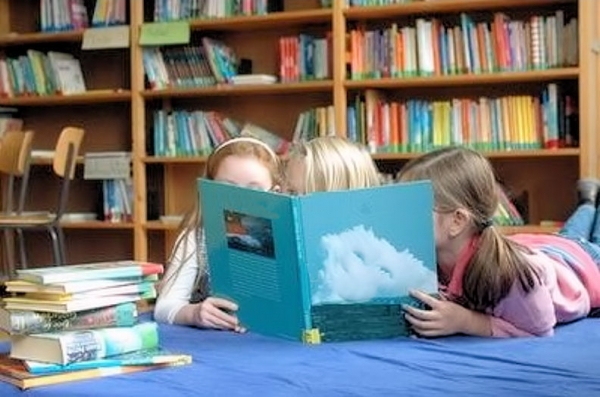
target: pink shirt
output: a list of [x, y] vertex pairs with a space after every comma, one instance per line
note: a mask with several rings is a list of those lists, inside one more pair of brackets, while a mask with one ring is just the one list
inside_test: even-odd
[[[600, 269], [588, 254], [576, 243], [557, 235], [541, 234], [519, 234], [510, 236], [512, 240], [531, 249], [534, 253], [525, 255], [539, 272], [540, 280], [529, 293], [525, 293], [518, 282], [514, 284], [506, 297], [501, 300], [497, 306], [490, 310], [492, 335], [496, 337], [535, 336], [552, 336], [555, 324], [570, 322], [587, 316], [592, 308], [600, 307]], [[467, 263], [473, 252], [475, 241], [464, 252], [454, 269], [447, 287], [447, 292], [455, 296], [462, 296], [462, 279]]]

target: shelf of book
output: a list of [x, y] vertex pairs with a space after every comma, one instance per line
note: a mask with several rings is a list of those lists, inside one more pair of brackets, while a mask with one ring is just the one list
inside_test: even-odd
[[344, 15], [347, 20], [366, 20], [389, 19], [394, 17], [430, 14], [453, 13], [481, 11], [492, 11], [510, 9], [531, 9], [566, 4], [574, 4], [577, 0], [436, 0], [418, 1], [408, 3], [381, 6], [349, 7], [344, 10]]
[[21, 107], [52, 106], [67, 105], [81, 105], [107, 103], [129, 102], [131, 99], [131, 92], [127, 90], [113, 89], [105, 90], [90, 90], [79, 94], [63, 95], [33, 96], [23, 96], [7, 98], [0, 98], [0, 106]]
[[126, 230], [131, 230], [135, 227], [133, 222], [118, 222], [96, 221], [90, 221], [80, 222], [70, 221], [66, 221], [62, 223], [63, 228], [68, 229], [103, 229]]
[[[0, 51], [25, 54], [27, 46], [61, 50], [61, 44], [81, 60], [84, 74], [94, 88], [110, 88], [74, 95], [0, 98], [0, 106], [17, 107], [25, 119], [25, 129], [29, 125], [40, 137], [33, 149], [51, 148], [53, 130], [63, 123], [76, 121], [88, 130], [83, 151], [112, 150], [131, 150], [134, 185], [134, 221], [130, 223], [89, 222], [65, 225], [73, 235], [93, 235], [95, 228], [123, 253], [130, 253], [138, 260], [167, 256], [177, 224], [150, 220], [165, 214], [181, 214], [194, 192], [192, 176], [200, 174], [207, 157], [157, 157], [153, 149], [153, 115], [160, 111], [213, 111], [241, 123], [250, 122], [290, 139], [293, 135], [295, 122], [300, 115], [315, 108], [331, 108], [335, 126], [328, 129], [344, 136], [352, 98], [380, 89], [383, 100], [402, 104], [413, 98], [432, 102], [478, 96], [489, 98], [511, 95], [541, 96], [541, 85], [556, 84], [575, 100], [579, 118], [573, 125], [578, 132], [578, 147], [556, 149], [488, 151], [484, 154], [493, 160], [500, 176], [516, 193], [529, 193], [529, 222], [534, 224], [546, 220], [561, 221], [572, 208], [570, 194], [577, 178], [598, 175], [595, 131], [600, 119], [596, 109], [597, 76], [600, 71], [589, 48], [599, 37], [600, 2], [593, 0], [435, 0], [385, 6], [345, 7], [342, 1], [335, 1], [332, 8], [322, 9], [318, 0], [283, 0], [284, 11], [263, 15], [190, 20], [191, 42], [184, 44], [198, 48], [203, 36], [221, 40], [243, 58], [251, 60], [253, 73], [265, 73], [282, 77], [281, 65], [286, 60], [280, 39], [296, 38], [293, 58], [298, 62], [302, 49], [300, 35], [307, 34], [313, 39], [331, 39], [326, 48], [330, 69], [327, 79], [263, 85], [218, 85], [196, 88], [147, 89], [150, 85], [145, 75], [142, 48], [139, 44], [142, 24], [153, 22], [154, 0], [128, 1], [131, 48], [113, 51], [80, 51], [83, 32], [34, 33], [40, 23], [35, 12], [23, 12], [24, 0], [1, 0], [9, 5], [11, 19], [0, 15], [0, 22], [9, 21], [8, 27], [0, 26], [0, 32], [20, 32], [16, 34], [0, 34]], [[390, 30], [393, 21], [401, 28], [416, 29], [415, 20], [421, 18], [428, 22], [436, 20], [444, 27], [458, 31], [463, 28], [458, 21], [462, 12], [473, 18], [473, 25], [491, 23], [495, 12], [505, 13], [510, 21], [527, 25], [533, 17], [549, 18], [564, 10], [564, 22], [574, 17], [579, 19], [577, 27], [579, 52], [574, 62], [558, 62], [538, 70], [525, 70], [509, 65], [514, 71], [491, 73], [352, 80], [348, 74], [353, 49], [347, 39], [353, 29]], [[391, 170], [419, 153], [377, 153], [372, 155], [383, 168]], [[529, 225], [520, 227], [502, 227], [506, 232], [553, 232], [556, 228]], [[73, 194], [82, 201], [93, 195], [95, 187], [90, 184]], [[562, 191], [550, 202], [546, 200], [553, 188]], [[37, 10], [38, 4], [28, 1], [26, 10]], [[366, 71], [360, 63], [355, 70], [360, 77]], [[105, 63], [97, 62], [106, 55], [112, 57]], [[70, 105], [85, 105], [71, 112]], [[461, 43], [461, 57], [468, 52]], [[79, 255], [89, 251], [82, 244]], [[85, 2], [90, 11], [95, 1]], [[50, 165], [50, 159], [35, 162]], [[174, 54], [166, 52], [166, 61]], [[78, 230], [93, 229], [85, 234]]]
[[144, 90], [141, 95], [147, 99], [172, 98], [190, 98], [208, 96], [247, 95], [295, 94], [309, 93], [330, 92], [333, 87], [333, 81], [329, 80], [311, 81], [292, 83], [259, 84], [253, 85], [238, 85], [224, 84], [206, 87], [188, 88], [179, 88], [155, 90]]
[[161, 231], [174, 231], [179, 229], [179, 222], [171, 222], [153, 221], [149, 221], [144, 224], [144, 227], [148, 230]]
[[578, 67], [562, 68], [541, 70], [519, 71], [512, 71], [493, 73], [469, 74], [463, 74], [435, 76], [389, 78], [354, 80], [346, 80], [344, 84], [347, 90], [369, 89], [367, 88], [380, 89], [414, 88], [435, 87], [453, 87], [458, 86], [465, 87], [472, 86], [493, 85], [544, 82], [560, 80], [574, 80], [578, 78], [580, 73]]
[[20, 33], [12, 33], [0, 35], [0, 46], [15, 46], [51, 43], [64, 43], [75, 42], [73, 43], [81, 42], [83, 38], [83, 30], [77, 31], [51, 32]]
[[277, 12], [264, 15], [242, 16], [208, 19], [198, 19], [190, 21], [190, 26], [191, 30], [211, 31], [238, 31], [251, 30], [253, 31], [265, 29], [288, 28], [291, 26], [311, 25], [330, 22], [332, 21], [332, 9], [310, 9], [285, 12]]
[[179, 156], [175, 157], [171, 156], [162, 156], [164, 157], [156, 156], [148, 156], [141, 159], [145, 164], [201, 164], [206, 162], [207, 158], [206, 156], [193, 156], [187, 157]]
[[[481, 151], [485, 156], [491, 159], [497, 158], [504, 159], [508, 159], [513, 158], [518, 159], [531, 158], [535, 159], [537, 158], [541, 159], [549, 157], [576, 157], [580, 155], [580, 148], [561, 148], [559, 149], [548, 149], [526, 150], [512, 150], [490, 151]], [[414, 153], [377, 153], [371, 156], [376, 160], [408, 160], [420, 156], [422, 152], [416, 152]]]

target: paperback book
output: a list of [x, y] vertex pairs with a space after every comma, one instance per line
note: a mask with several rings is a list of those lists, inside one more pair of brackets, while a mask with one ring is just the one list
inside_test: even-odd
[[418, 289], [428, 293], [437, 293], [437, 279], [433, 227], [433, 193], [429, 182], [415, 182], [348, 191], [314, 193], [302, 196], [293, 196], [272, 192], [267, 192], [201, 179], [199, 185], [213, 295], [227, 298], [239, 304], [238, 316], [243, 325], [253, 332], [312, 343], [358, 339], [373, 339], [408, 335], [409, 331], [401, 307], [403, 303], [416, 304], [408, 295], [410, 289]]

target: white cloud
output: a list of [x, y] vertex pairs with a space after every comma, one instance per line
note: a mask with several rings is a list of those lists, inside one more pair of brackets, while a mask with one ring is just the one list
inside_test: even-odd
[[407, 295], [409, 289], [421, 289], [428, 292], [434, 292], [437, 288], [437, 281], [434, 271], [425, 267], [422, 261], [417, 258], [407, 249], [399, 251], [386, 240], [376, 236], [371, 229], [366, 229], [362, 224], [338, 234], [329, 234], [321, 237], [321, 244], [327, 254], [323, 266], [318, 275], [318, 289], [313, 295], [312, 300], [313, 304], [350, 302], [364, 302], [376, 298], [391, 298]]

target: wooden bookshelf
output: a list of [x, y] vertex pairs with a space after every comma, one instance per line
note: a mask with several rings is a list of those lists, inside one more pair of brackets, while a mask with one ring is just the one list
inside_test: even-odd
[[346, 89], [365, 89], [369, 88], [380, 89], [418, 88], [433, 87], [467, 87], [471, 86], [516, 84], [521, 83], [548, 82], [560, 80], [575, 80], [579, 78], [580, 70], [576, 67], [553, 69], [534, 71], [489, 73], [457, 75], [422, 77], [390, 78], [355, 80], [349, 80], [344, 83]]
[[267, 84], [245, 85], [222, 85], [198, 88], [181, 88], [154, 90], [143, 90], [142, 95], [145, 99], [163, 98], [189, 98], [209, 96], [257, 95], [290, 94], [298, 94], [316, 92], [330, 92], [333, 87], [333, 81], [329, 80], [323, 81], [311, 81], [296, 83], [283, 83]]
[[529, 9], [574, 3], [577, 0], [433, 0], [431, 1], [419, 1], [411, 3], [397, 4], [386, 6], [356, 7], [351, 7], [344, 9], [343, 13], [347, 20], [357, 20], [362, 21], [380, 19], [389, 19], [394, 17], [420, 15], [443, 14], [482, 11], [494, 11], [510, 9]]
[[[26, 125], [36, 130], [34, 149], [51, 150], [61, 124], [73, 123], [86, 129], [83, 151], [131, 150], [134, 184], [134, 220], [130, 223], [109, 223], [100, 221], [66, 224], [70, 260], [86, 261], [126, 257], [164, 261], [176, 235], [178, 224], [158, 221], [159, 215], [182, 215], [195, 200], [196, 179], [203, 171], [206, 157], [155, 157], [151, 149], [153, 111], [164, 108], [218, 111], [240, 121], [250, 121], [290, 139], [298, 115], [310, 107], [333, 105], [337, 134], [346, 135], [347, 107], [353, 96], [368, 89], [384, 90], [389, 95], [419, 96], [425, 88], [429, 98], [448, 94], [458, 96], [471, 92], [482, 94], [500, 89], [510, 92], [523, 92], [525, 87], [557, 82], [576, 89], [579, 106], [580, 147], [551, 150], [522, 150], [484, 152], [492, 161], [500, 178], [517, 193], [528, 191], [531, 225], [501, 228], [508, 233], [557, 231], [555, 227], [537, 226], [543, 221], [561, 221], [568, 215], [575, 201], [574, 185], [577, 178], [600, 174], [597, 150], [600, 144], [596, 135], [600, 121], [597, 93], [600, 89], [600, 65], [590, 48], [600, 37], [600, 1], [589, 0], [444, 0], [375, 7], [344, 7], [344, 1], [334, 1], [332, 9], [321, 9], [318, 0], [284, 0], [284, 11], [267, 15], [195, 20], [189, 22], [193, 45], [204, 35], [217, 37], [233, 47], [240, 57], [252, 59], [255, 73], [278, 74], [278, 37], [308, 32], [332, 35], [331, 55], [333, 76], [330, 80], [279, 84], [150, 90], [145, 80], [142, 53], [139, 43], [141, 24], [151, 22], [154, 0], [129, 1], [130, 48], [121, 50], [80, 51], [83, 32], [38, 33], [39, 0], [6, 0], [0, 2], [0, 51], [15, 53], [31, 48], [67, 50], [81, 56], [90, 92], [81, 95], [67, 96], [0, 98], [0, 106], [15, 106], [22, 114]], [[577, 12], [579, 24], [579, 61], [577, 66], [552, 69], [480, 74], [353, 80], [346, 76], [347, 48], [346, 36], [353, 27], [385, 24], [391, 21], [412, 20], [418, 17], [457, 18], [462, 11], [482, 17], [500, 11], [520, 15], [564, 8]], [[82, 180], [78, 174], [68, 211], [94, 211], [97, 203], [98, 185]], [[408, 160], [418, 155], [405, 153], [377, 153], [372, 156], [383, 169], [396, 171]], [[32, 192], [32, 204], [39, 204], [51, 190], [43, 183]], [[34, 167], [33, 186], [43, 178], [48, 161]], [[32, 239], [30, 246], [33, 251], [48, 244], [45, 240]], [[32, 256], [41, 262], [49, 258], [49, 250]], [[89, 8], [94, 0], [85, 0]]]

